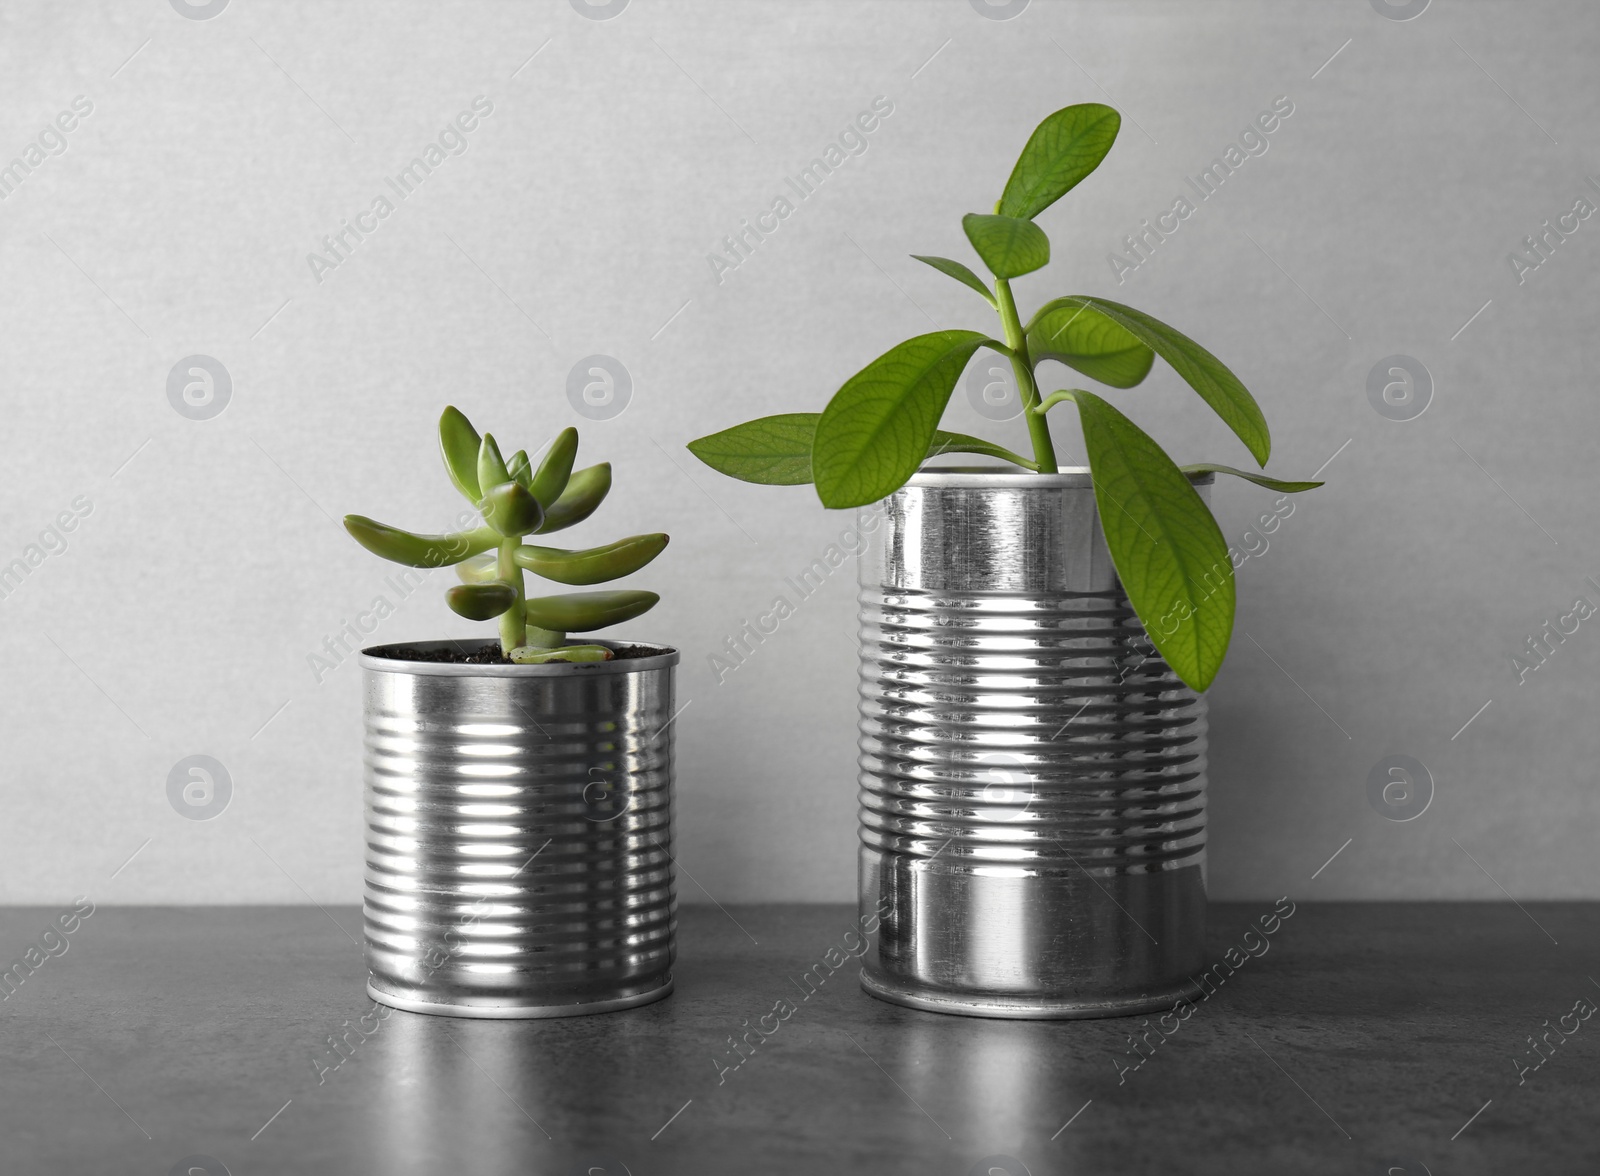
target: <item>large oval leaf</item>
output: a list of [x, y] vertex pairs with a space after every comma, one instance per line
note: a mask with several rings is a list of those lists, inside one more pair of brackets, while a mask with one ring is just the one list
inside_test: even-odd
[[1035, 129], [1019, 157], [995, 210], [1001, 215], [1032, 219], [1095, 170], [1113, 145], [1120, 126], [1120, 114], [1110, 107], [1094, 102], [1067, 107], [1048, 116]]
[[1051, 304], [1036, 315], [1026, 336], [1030, 358], [1036, 363], [1046, 359], [1059, 361], [1099, 382], [1118, 388], [1134, 387], [1147, 376], [1154, 363], [1154, 351], [1114, 319], [1088, 306], [1058, 306]]
[[1252, 395], [1223, 363], [1203, 347], [1166, 324], [1141, 311], [1105, 299], [1086, 296], [1069, 296], [1051, 301], [1037, 312], [1028, 329], [1030, 339], [1046, 319], [1068, 321], [1072, 315], [1059, 316], [1061, 311], [1088, 307], [1106, 316], [1159, 354], [1212, 408], [1245, 444], [1260, 465], [1265, 465], [1271, 450], [1270, 434], [1263, 413]]
[[963, 217], [963, 228], [969, 240], [985, 264], [996, 277], [1008, 280], [1034, 271], [1049, 263], [1050, 245], [1046, 234], [1029, 220], [1007, 216], [972, 213]]
[[[687, 448], [708, 465], [729, 476], [751, 483], [775, 485], [805, 484], [812, 482], [811, 455], [819, 413], [796, 413], [760, 418], [687, 443]], [[1038, 469], [1035, 463], [997, 444], [965, 434], [936, 430], [925, 457], [933, 457], [949, 453], [971, 453], [994, 457], [1028, 469]]]
[[813, 444], [812, 469], [818, 496], [825, 506], [844, 509], [879, 501], [902, 486], [924, 460], [953, 388], [966, 364], [980, 345], [999, 345], [977, 332], [950, 330], [920, 335], [895, 346], [850, 378], [833, 397], [819, 419]]
[[747, 482], [772, 485], [798, 485], [812, 482], [812, 447], [819, 413], [790, 413], [759, 418], [689, 442], [687, 448], [701, 461], [722, 473]]
[[1235, 587], [1230, 552], [1215, 519], [1188, 479], [1157, 444], [1122, 413], [1093, 393], [1078, 391], [1072, 394], [1079, 410], [1101, 524], [1112, 560], [1128, 597], [1157, 650], [1181, 680], [1200, 693], [1210, 685], [1226, 656], [1234, 621]]

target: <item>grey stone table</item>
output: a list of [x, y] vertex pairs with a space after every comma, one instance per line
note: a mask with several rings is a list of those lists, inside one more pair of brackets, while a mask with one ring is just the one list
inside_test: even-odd
[[[1600, 1003], [1600, 906], [1589, 904], [1301, 904], [1269, 940], [1246, 932], [1272, 904], [1213, 907], [1211, 948], [1256, 950], [1188, 1019], [1028, 1023], [946, 1017], [899, 1008], [865, 997], [848, 967], [809, 994], [799, 979], [852, 941], [853, 911], [827, 906], [692, 907], [682, 910], [676, 995], [635, 1012], [540, 1022], [468, 1022], [395, 1012], [381, 1020], [364, 994], [359, 912], [351, 908], [100, 908], [59, 946], [50, 909], [0, 908], [0, 961], [44, 959], [0, 1005], [0, 1173], [217, 1173], [250, 1174], [739, 1174], [1198, 1173], [1592, 1173], [1600, 1170], [1600, 1018], [1586, 1019]], [[796, 1006], [739, 1064], [729, 1043], [784, 999]]]

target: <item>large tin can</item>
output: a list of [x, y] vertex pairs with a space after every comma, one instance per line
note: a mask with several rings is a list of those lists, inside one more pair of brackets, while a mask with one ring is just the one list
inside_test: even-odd
[[1204, 968], [1206, 705], [1160, 660], [1124, 594], [1104, 542], [1088, 471], [1042, 475], [963, 470], [919, 473], [862, 521], [878, 533], [860, 565], [860, 907], [881, 919], [864, 960], [863, 987], [879, 998], [927, 1010], [992, 1017], [1045, 1018], [1118, 1015], [1165, 1007], [1197, 989], [1190, 977]]

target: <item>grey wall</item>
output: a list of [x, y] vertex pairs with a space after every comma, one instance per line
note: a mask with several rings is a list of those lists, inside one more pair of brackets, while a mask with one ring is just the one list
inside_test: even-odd
[[[310, 657], [384, 595], [395, 607], [377, 641], [471, 633], [440, 600], [448, 572], [404, 600], [332, 520], [349, 510], [432, 530], [460, 509], [436, 459], [431, 423], [446, 400], [530, 447], [578, 418], [565, 393], [569, 370], [591, 353], [619, 359], [634, 385], [626, 411], [583, 428], [587, 456], [617, 463], [619, 490], [578, 538], [667, 529], [675, 542], [646, 577], [664, 603], [623, 632], [681, 646], [680, 837], [685, 900], [848, 899], [855, 866], [853, 568], [843, 569], [720, 683], [707, 658], [849, 525], [803, 490], [750, 488], [692, 463], [682, 443], [755, 414], [819, 408], [845, 376], [900, 338], [941, 326], [988, 326], [981, 303], [906, 255], [967, 255], [959, 215], [990, 207], [1029, 128], [1073, 101], [1109, 100], [1126, 113], [1120, 143], [1097, 174], [1043, 217], [1056, 261], [1016, 285], [1025, 304], [1080, 290], [1136, 303], [1205, 341], [1261, 399], [1277, 439], [1274, 470], [1329, 478], [1263, 541], [1250, 530], [1274, 495], [1235, 483], [1215, 495], [1224, 531], [1242, 552], [1238, 634], [1212, 700], [1212, 885], [1218, 897], [1595, 897], [1598, 618], [1585, 622], [1521, 683], [1512, 656], [1581, 595], [1596, 603], [1594, 334], [1600, 218], [1586, 220], [1521, 282], [1507, 257], [1600, 177], [1600, 13], [1589, 3], [1434, 3], [1408, 22], [1380, 1], [1032, 4], [1012, 20], [987, 19], [967, 3], [633, 3], [612, 20], [589, 19], [568, 3], [277, 5], [236, 0], [210, 20], [144, 1], [87, 5], [8, 3], [0, 12], [0, 162], [20, 153], [81, 94], [94, 108], [0, 203], [0, 561], [49, 555], [0, 601], [4, 748], [0, 900], [354, 902], [360, 886], [359, 673], [349, 662], [319, 673]], [[707, 257], [878, 97], [893, 105], [856, 155], [720, 282]], [[1294, 110], [1222, 188], [1119, 283], [1107, 257], [1282, 95]], [[493, 113], [337, 267], [315, 275], [306, 258], [480, 95]], [[1116, 400], [1185, 460], [1247, 461], [1241, 446], [1167, 369]], [[1389, 755], [1413, 756], [1430, 770], [1436, 795], [1422, 817], [1399, 823], [1368, 801], [1368, 774]], [[1397, 352], [1421, 361], [1435, 389], [1425, 414], [1397, 422], [1368, 402], [1368, 372]], [[195, 753], [225, 765], [233, 798], [214, 820], [186, 820], [167, 801], [168, 771]], [[197, 421], [168, 402], [169, 371], [195, 353], [219, 360], [232, 381], [225, 410]], [[1023, 445], [1020, 422], [986, 423], [958, 392], [948, 425]], [[42, 532], [78, 504], [65, 547]]]

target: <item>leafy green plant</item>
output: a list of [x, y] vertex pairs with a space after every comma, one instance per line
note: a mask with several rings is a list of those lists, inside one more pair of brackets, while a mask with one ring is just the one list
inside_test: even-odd
[[[1043, 475], [1059, 471], [1046, 413], [1067, 402], [1077, 407], [1103, 532], [1123, 587], [1159, 653], [1186, 684], [1203, 692], [1219, 670], [1231, 637], [1235, 604], [1232, 561], [1219, 527], [1192, 484], [1195, 476], [1224, 472], [1288, 494], [1313, 488], [1320, 482], [1283, 480], [1214, 463], [1181, 466], [1120, 410], [1094, 392], [1073, 388], [1042, 395], [1035, 370], [1051, 359], [1113, 389], [1129, 389], [1143, 382], [1158, 355], [1221, 417], [1263, 468], [1270, 453], [1270, 433], [1259, 405], [1232, 371], [1192, 339], [1143, 312], [1097, 296], [1071, 295], [1048, 301], [1023, 323], [1009, 282], [1049, 263], [1050, 240], [1033, 219], [1091, 174], [1106, 156], [1120, 128], [1120, 115], [1108, 106], [1090, 102], [1055, 111], [1033, 130], [991, 214], [967, 214], [961, 223], [967, 239], [994, 279], [992, 287], [959, 260], [912, 255], [979, 294], [999, 316], [1002, 339], [969, 330], [942, 330], [914, 337], [891, 348], [845, 382], [822, 412], [766, 416], [690, 442], [688, 448], [706, 464], [737, 479], [764, 484], [812, 484], [825, 507], [846, 508], [874, 503], [898, 490], [931, 456], [975, 452]], [[980, 347], [1008, 357], [1016, 377], [1032, 448], [1032, 460], [986, 440], [937, 428], [962, 370]]]
[[440, 415], [439, 435], [444, 464], [455, 487], [482, 513], [483, 524], [472, 530], [440, 535], [423, 535], [400, 530], [356, 514], [344, 517], [345, 529], [366, 549], [393, 562], [418, 567], [457, 566], [461, 583], [446, 591], [450, 609], [472, 620], [498, 619], [501, 650], [514, 663], [610, 660], [613, 652], [601, 644], [568, 643], [567, 634], [592, 632], [643, 614], [659, 601], [657, 593], [638, 590], [616, 590], [527, 597], [524, 571], [566, 585], [597, 585], [631, 574], [652, 561], [668, 544], [667, 534], [642, 534], [592, 549], [576, 551], [526, 544], [523, 538], [562, 530], [589, 518], [608, 493], [612, 480], [609, 462], [573, 471], [579, 433], [570, 426], [557, 436], [536, 468], [523, 450], [504, 461], [492, 434], [479, 435], [465, 415], [451, 405]]

